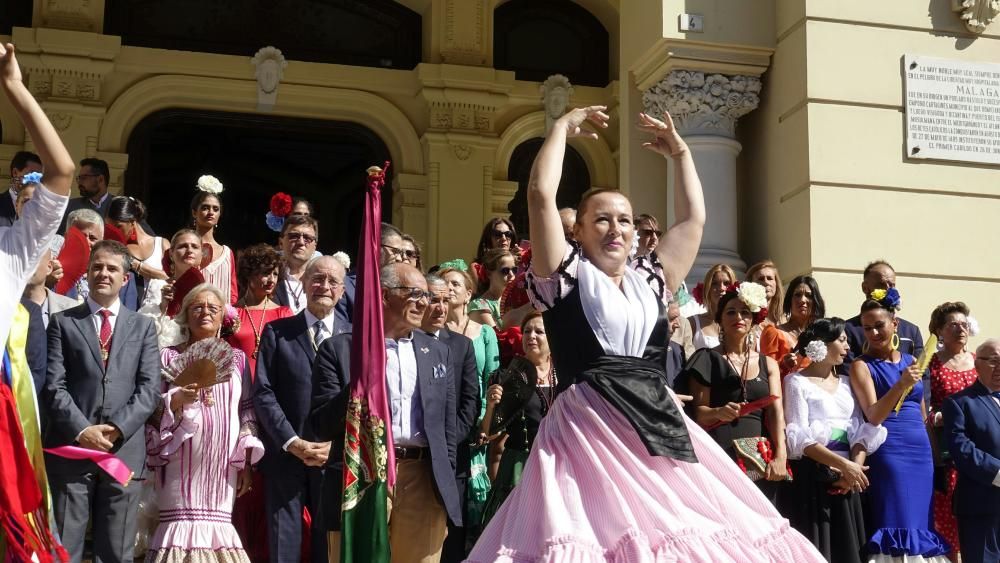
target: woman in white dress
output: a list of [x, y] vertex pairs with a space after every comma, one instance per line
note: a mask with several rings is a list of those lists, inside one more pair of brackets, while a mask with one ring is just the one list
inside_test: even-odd
[[235, 304], [239, 296], [238, 292], [236, 270], [236, 262], [232, 249], [216, 241], [215, 232], [222, 214], [221, 193], [223, 189], [222, 183], [213, 176], [206, 175], [200, 177], [197, 184], [198, 192], [192, 200], [191, 209], [195, 229], [200, 236], [205, 246], [211, 250], [211, 261], [201, 269], [206, 281], [222, 290], [226, 303]]

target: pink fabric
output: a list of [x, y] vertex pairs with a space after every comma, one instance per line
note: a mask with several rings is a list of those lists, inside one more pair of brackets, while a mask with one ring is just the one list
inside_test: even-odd
[[648, 455], [638, 435], [624, 417], [587, 385], [574, 385], [560, 395], [541, 425], [520, 483], [486, 528], [467, 561], [474, 563], [496, 562], [601, 563], [703, 562], [707, 563], [792, 561], [796, 563], [825, 562], [809, 541], [795, 531], [702, 428], [684, 417], [700, 463], [693, 464]]
[[50, 448], [43, 450], [47, 453], [69, 459], [82, 460], [86, 459], [91, 460], [118, 482], [124, 486], [130, 482], [132, 476], [132, 472], [126, 464], [113, 454], [108, 453], [75, 446], [60, 446], [62, 447]]
[[[242, 544], [230, 520], [235, 497], [238, 471], [246, 464], [246, 449], [251, 449], [251, 464], [263, 455], [263, 444], [253, 434], [253, 410], [250, 401], [250, 374], [244, 373], [245, 357], [241, 351], [235, 349], [234, 372], [230, 380], [199, 391], [199, 400], [185, 407], [178, 421], [169, 411], [169, 401], [174, 389], [163, 393], [164, 411], [158, 430], [147, 426], [148, 466], [155, 470], [156, 500], [161, 520], [149, 543], [149, 550], [176, 549], [180, 550], [233, 548], [242, 550]], [[167, 365], [180, 354], [169, 347], [161, 352], [162, 363]]]

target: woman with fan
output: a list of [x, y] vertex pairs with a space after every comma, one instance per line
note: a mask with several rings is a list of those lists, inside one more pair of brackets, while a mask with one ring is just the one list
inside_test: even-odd
[[162, 396], [162, 414], [147, 426], [147, 464], [154, 472], [160, 523], [150, 540], [146, 563], [156, 563], [180, 561], [233, 563], [250, 561], [231, 522], [235, 497], [245, 494], [251, 487], [251, 467], [263, 454], [263, 445], [255, 435], [256, 428], [251, 398], [250, 371], [246, 355], [218, 338], [227, 306], [221, 290], [207, 283], [194, 287], [185, 297], [176, 320], [188, 338], [181, 344], [161, 351], [165, 390]]
[[[509, 378], [510, 384], [494, 380], [487, 390], [487, 408], [481, 424], [481, 432], [488, 435], [492, 432], [489, 450], [489, 475], [493, 482], [483, 515], [483, 525], [486, 525], [518, 483], [541, 420], [545, 416], [556, 397], [557, 378], [541, 312], [531, 311], [521, 323], [523, 353], [534, 370], [528, 369], [535, 381], [515, 381]], [[513, 378], [522, 377], [515, 364], [511, 369], [497, 372], [501, 376], [509, 375]], [[504, 385], [513, 394], [506, 403], [511, 407], [497, 408], [504, 396]], [[527, 388], [528, 396], [523, 398], [515, 390], [518, 386]], [[496, 422], [504, 427], [497, 433]]]
[[540, 424], [518, 484], [491, 519], [468, 559], [472, 563], [492, 561], [739, 561], [761, 563], [774, 561], [823, 562], [822, 556], [778, 512], [704, 431], [682, 414], [680, 402], [667, 387], [664, 365], [641, 358], [673, 290], [680, 286], [697, 256], [706, 219], [702, 191], [691, 153], [666, 113], [663, 121], [640, 113], [639, 128], [653, 137], [643, 145], [672, 163], [675, 221], [653, 250], [652, 275], [641, 274], [626, 265], [635, 234], [631, 202], [618, 190], [592, 189], [581, 198], [571, 244], [566, 241], [556, 201], [568, 137], [600, 138], [585, 122], [599, 129], [607, 127], [606, 106], [573, 109], [554, 123], [534, 162], [527, 188], [529, 225], [532, 236], [532, 264], [527, 276], [529, 298], [542, 311], [558, 377], [559, 394]]

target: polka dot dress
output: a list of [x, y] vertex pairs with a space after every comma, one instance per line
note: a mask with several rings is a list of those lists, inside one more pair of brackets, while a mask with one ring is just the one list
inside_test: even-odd
[[[941, 363], [936, 353], [932, 359], [929, 367], [931, 384], [931, 405], [934, 412], [938, 412], [947, 397], [966, 388], [974, 383], [977, 379], [977, 374], [974, 369], [958, 371], [946, 367]], [[953, 465], [949, 463], [946, 472], [947, 491], [943, 493], [935, 489], [933, 500], [934, 521], [936, 530], [947, 540], [954, 550], [958, 551], [959, 540], [956, 518], [952, 512], [952, 498], [957, 480], [957, 472]]]

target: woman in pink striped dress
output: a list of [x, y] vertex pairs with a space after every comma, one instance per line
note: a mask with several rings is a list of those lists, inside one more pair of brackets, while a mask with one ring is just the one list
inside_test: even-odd
[[652, 256], [632, 269], [625, 267], [634, 234], [631, 202], [615, 190], [593, 190], [582, 196], [573, 233], [580, 246], [569, 245], [564, 238], [555, 198], [568, 136], [598, 137], [581, 126], [585, 120], [606, 128], [608, 118], [601, 105], [571, 111], [556, 123], [536, 158], [528, 188], [529, 216], [533, 247], [532, 267], [527, 276], [531, 300], [543, 313], [562, 391], [540, 426], [520, 482], [490, 522], [467, 560], [473, 562], [718, 562], [825, 561], [808, 540], [793, 530], [719, 446], [681, 411], [679, 402], [666, 387], [663, 366], [640, 359], [671, 290], [682, 282], [696, 256], [705, 219], [701, 188], [690, 154], [667, 114], [663, 123], [642, 113], [639, 127], [655, 137], [644, 146], [674, 161], [676, 224], [665, 233]]

